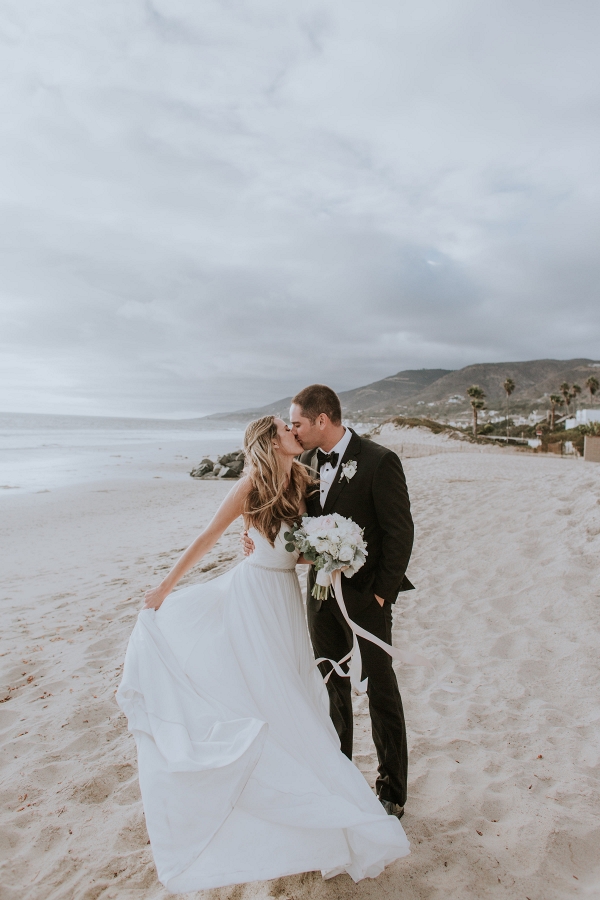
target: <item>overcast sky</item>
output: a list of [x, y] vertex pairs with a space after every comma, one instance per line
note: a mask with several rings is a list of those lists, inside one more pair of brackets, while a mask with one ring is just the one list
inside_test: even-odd
[[3, 0], [0, 13], [0, 195], [1, 409], [127, 415], [194, 415], [269, 402], [317, 380], [345, 390], [407, 368], [455, 368], [475, 362], [600, 356], [600, 176], [599, 5], [597, 0], [376, 0], [146, 0]]

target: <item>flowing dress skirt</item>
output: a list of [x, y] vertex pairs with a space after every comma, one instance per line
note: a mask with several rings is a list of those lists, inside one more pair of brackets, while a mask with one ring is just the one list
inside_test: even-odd
[[313, 657], [296, 570], [265, 568], [245, 562], [219, 578], [172, 593], [157, 612], [145, 609], [140, 614], [128, 646], [123, 678], [117, 696], [137, 743], [141, 791], [149, 836], [160, 881], [172, 892], [184, 892], [319, 870], [327, 877], [347, 871], [355, 881], [378, 875], [388, 863], [409, 853], [409, 844], [398, 819], [387, 815], [357, 768], [340, 751], [338, 738], [328, 714], [327, 694]]

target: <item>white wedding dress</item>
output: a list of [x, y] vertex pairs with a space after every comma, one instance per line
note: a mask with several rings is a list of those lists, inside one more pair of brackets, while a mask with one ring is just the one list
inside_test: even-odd
[[147, 827], [159, 878], [171, 892], [184, 892], [320, 870], [325, 878], [347, 871], [355, 881], [378, 875], [387, 864], [409, 853], [409, 844], [399, 820], [386, 814], [359, 770], [340, 751], [338, 738], [328, 714], [327, 693], [312, 653], [295, 565], [298, 554], [286, 552], [281, 532], [273, 547], [253, 528], [254, 554], [224, 576], [171, 593], [158, 611], [142, 610], [128, 645], [122, 683], [116, 696], [137, 742], [140, 784]]

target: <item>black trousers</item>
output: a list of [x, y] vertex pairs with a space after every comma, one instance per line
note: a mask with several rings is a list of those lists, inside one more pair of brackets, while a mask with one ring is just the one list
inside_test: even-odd
[[[390, 656], [370, 641], [358, 638], [362, 661], [362, 678], [368, 677], [367, 691], [373, 738], [378, 758], [377, 794], [381, 799], [389, 800], [404, 806], [406, 801], [408, 761], [405, 723], [402, 703], [397, 681]], [[337, 661], [348, 653], [352, 645], [352, 633], [342, 616], [335, 598], [329, 597], [317, 611], [309, 608], [309, 628], [316, 657], [326, 656]], [[342, 752], [352, 760], [353, 732], [353, 713], [349, 678], [341, 678], [334, 671], [327, 682], [330, 704], [330, 714], [340, 739]], [[373, 602], [351, 617], [356, 623], [387, 643], [391, 643], [392, 607], [387, 601], [382, 608], [374, 597]], [[320, 668], [324, 676], [331, 670], [331, 664], [321, 663]]]

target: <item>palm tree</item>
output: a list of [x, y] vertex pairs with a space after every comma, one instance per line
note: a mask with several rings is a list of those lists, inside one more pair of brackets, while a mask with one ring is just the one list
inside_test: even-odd
[[590, 376], [586, 381], [586, 386], [589, 391], [590, 395], [590, 404], [593, 405], [593, 400], [595, 395], [600, 387], [600, 383], [598, 379], [594, 376]]
[[508, 422], [509, 418], [509, 399], [511, 395], [515, 389], [516, 385], [513, 379], [509, 377], [507, 377], [503, 385], [503, 387], [506, 393], [506, 405], [507, 409], [506, 418], [506, 435], [508, 441], [509, 433], [509, 426]]
[[581, 394], [582, 389], [577, 383], [573, 384], [570, 396], [575, 401], [574, 406], [574, 413], [577, 409], [577, 405], [576, 401], [577, 397]]
[[485, 392], [478, 385], [474, 385], [467, 389], [467, 394], [470, 398], [470, 402], [473, 410], [473, 433], [476, 438], [477, 436], [477, 423], [478, 425], [477, 417], [478, 411], [484, 409]]
[[551, 403], [551, 431], [554, 431], [555, 423], [555, 411], [556, 407], [564, 406], [565, 402], [564, 397], [559, 394], [551, 394], [549, 398]]
[[569, 412], [570, 396], [570, 386], [567, 382], [563, 382], [560, 387], [560, 391], [564, 399], [564, 403], [566, 404], [567, 409], [567, 413]]

